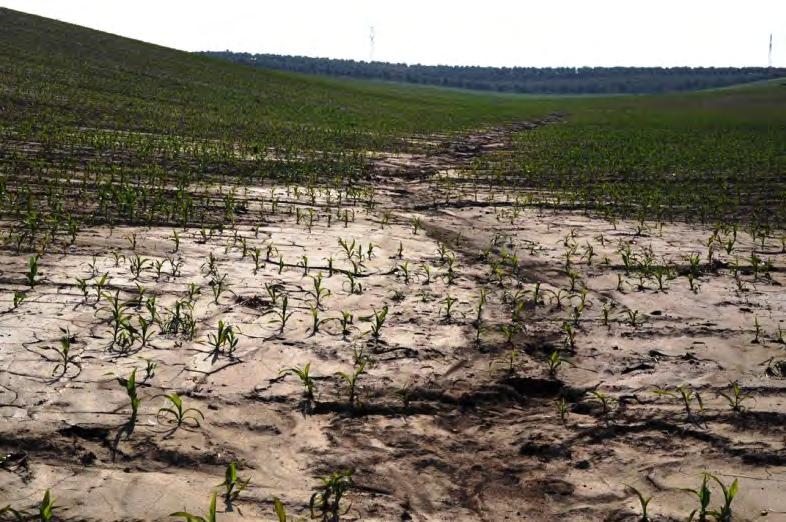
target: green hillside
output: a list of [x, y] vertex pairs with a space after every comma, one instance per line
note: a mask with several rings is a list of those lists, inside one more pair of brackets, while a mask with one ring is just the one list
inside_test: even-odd
[[[364, 151], [419, 147], [403, 139], [414, 134], [445, 133], [540, 117], [552, 112], [565, 113], [565, 122], [517, 135], [514, 150], [501, 161], [497, 155], [478, 165], [480, 176], [492, 171], [518, 184], [555, 194], [575, 205], [614, 214], [712, 219], [784, 222], [786, 193], [786, 88], [783, 80], [688, 94], [602, 97], [588, 96], [565, 97], [488, 94], [430, 87], [335, 79], [263, 70], [169, 49], [31, 15], [0, 8], [0, 132], [5, 138], [0, 145], [0, 181], [14, 195], [45, 179], [55, 190], [70, 191], [55, 180], [92, 173], [93, 185], [83, 190], [104, 192], [103, 219], [136, 220], [127, 198], [137, 193], [142, 179], [159, 206], [151, 214], [170, 221], [175, 213], [164, 204], [173, 196], [162, 187], [176, 182], [181, 206], [198, 205], [183, 187], [190, 183], [278, 180], [346, 183], [366, 171]], [[27, 209], [50, 206], [31, 190]], [[127, 185], [124, 193], [106, 183], [119, 173]], [[19, 195], [3, 202], [18, 217]], [[67, 209], [72, 201], [65, 194], [58, 204]], [[260, 154], [275, 149], [276, 159]]]
[[254, 69], [194, 55], [6, 9], [0, 9], [0, 56], [2, 123], [33, 122], [35, 126], [62, 124], [153, 132], [170, 132], [202, 137], [262, 140], [275, 144], [306, 139], [300, 128], [330, 129], [347, 139], [368, 142], [368, 134], [381, 135], [456, 129], [500, 120], [524, 118], [542, 112], [540, 105], [514, 96], [493, 96], [436, 89], [336, 80]]

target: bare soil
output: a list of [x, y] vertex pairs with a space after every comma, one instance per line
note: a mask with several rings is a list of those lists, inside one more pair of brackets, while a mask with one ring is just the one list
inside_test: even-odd
[[[320, 477], [337, 470], [354, 469], [346, 520], [508, 520], [635, 521], [639, 507], [629, 484], [654, 497], [649, 507], [653, 520], [684, 520], [698, 503], [684, 488], [697, 488], [706, 470], [728, 484], [737, 477], [741, 489], [733, 505], [736, 520], [786, 520], [786, 382], [776, 362], [786, 359], [777, 329], [786, 327], [786, 256], [775, 238], [755, 243], [740, 229], [732, 255], [716, 247], [711, 265], [705, 257], [712, 228], [678, 223], [611, 222], [578, 212], [512, 206], [486, 190], [441, 204], [428, 178], [466, 167], [473, 158], [507, 147], [510, 127], [447, 143], [432, 156], [376, 156], [376, 207], [357, 206], [350, 221], [318, 219], [310, 230], [292, 215], [260, 213], [259, 200], [269, 209], [272, 189], [283, 206], [311, 207], [311, 200], [287, 187], [260, 187], [238, 231], [250, 247], [274, 245], [278, 253], [254, 274], [254, 262], [230, 230], [204, 241], [197, 230], [181, 231], [180, 249], [173, 253], [172, 228], [97, 227], [82, 232], [74, 245], [43, 257], [40, 280], [16, 309], [11, 300], [14, 290], [25, 290], [28, 255], [0, 252], [0, 456], [0, 505], [31, 509], [50, 488], [62, 520], [172, 520], [167, 514], [182, 510], [203, 514], [228, 462], [235, 461], [251, 483], [230, 508], [219, 502], [220, 520], [274, 520], [273, 496], [281, 498], [291, 515], [304, 517]], [[108, 291], [131, 301], [143, 285], [162, 311], [187, 296], [189, 282], [202, 287], [192, 311], [198, 325], [195, 340], [155, 331], [148, 345], [121, 354], [113, 343], [106, 298], [97, 305], [94, 289], [85, 301], [74, 278], [108, 273]], [[176, 429], [156, 413], [172, 390], [205, 415], [200, 427]], [[676, 265], [679, 274], [659, 285], [624, 267], [619, 251], [626, 243], [640, 260], [650, 255], [656, 265]], [[375, 245], [358, 278], [363, 293], [351, 293], [347, 273], [353, 270], [337, 240]], [[133, 254], [162, 262], [169, 256], [182, 262], [179, 276], [157, 275], [149, 266], [136, 281], [128, 269]], [[231, 355], [212, 352], [207, 340], [221, 319], [239, 329], [239, 348]], [[318, 272], [329, 292], [318, 315], [327, 322], [313, 334], [309, 291]], [[266, 284], [284, 288], [294, 313], [281, 332]], [[142, 401], [136, 424], [129, 427], [130, 403], [121, 382], [136, 367]], [[316, 401], [309, 404], [296, 377], [279, 372], [308, 363], [317, 383]], [[215, 304], [204, 266], [211, 252], [230, 289]], [[704, 400], [687, 415], [679, 399], [654, 392], [689, 384]], [[367, 359], [354, 406], [339, 372], [350, 373], [357, 358]], [[66, 329], [73, 338], [74, 361], [61, 376], [55, 352]], [[502, 327], [512, 325], [512, 304], [516, 293], [524, 294], [523, 327], [507, 339]], [[370, 316], [387, 304], [390, 311], [378, 340], [372, 339]], [[724, 397], [734, 380], [748, 397], [735, 412]], [[690, 289], [688, 256], [697, 252], [702, 260], [695, 290]], [[746, 259], [752, 254], [772, 263], [767, 273], [753, 274]], [[570, 264], [577, 277], [573, 292], [565, 268], [566, 245], [577, 245]], [[350, 335], [342, 336], [338, 318], [342, 309], [355, 315]], [[476, 308], [482, 288], [489, 290], [476, 342]], [[453, 282], [439, 253], [442, 244], [455, 255]], [[565, 361], [552, 376], [546, 360], [556, 350]], [[154, 376], [145, 378], [145, 359], [158, 363]], [[494, 260], [502, 259], [503, 277], [493, 275]], [[126, 314], [148, 316], [144, 307], [129, 307]], [[721, 492], [714, 484], [712, 506], [721, 504]], [[575, 334], [574, 347], [567, 342], [566, 322]], [[560, 398], [568, 409], [563, 421], [557, 411]], [[578, 322], [574, 310], [581, 307], [581, 288], [587, 289]], [[607, 412], [594, 392], [610, 398]], [[457, 300], [446, 318], [446, 297]], [[743, 267], [733, 277], [735, 256]], [[127, 238], [136, 234], [135, 253]]]

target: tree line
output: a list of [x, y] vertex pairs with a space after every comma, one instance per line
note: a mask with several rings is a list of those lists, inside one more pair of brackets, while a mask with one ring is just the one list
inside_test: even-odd
[[675, 67], [671, 68], [653, 67], [562, 67], [546, 68], [524, 67], [498, 67], [429, 65], [358, 61], [352, 60], [215, 51], [201, 54], [256, 67], [302, 73], [441, 86], [489, 91], [524, 93], [585, 94], [627, 93], [653, 93], [697, 90], [751, 82], [786, 76], [786, 68], [749, 67], [737, 68]]

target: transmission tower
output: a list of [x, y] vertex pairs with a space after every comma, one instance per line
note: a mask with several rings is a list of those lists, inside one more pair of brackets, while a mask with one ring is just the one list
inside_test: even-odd
[[374, 54], [375, 40], [375, 30], [374, 26], [371, 26], [370, 29], [369, 35], [370, 47], [369, 58], [369, 62], [373, 61]]
[[772, 53], [773, 41], [772, 34], [771, 32], [769, 39], [768, 60], [768, 68], [772, 68]]

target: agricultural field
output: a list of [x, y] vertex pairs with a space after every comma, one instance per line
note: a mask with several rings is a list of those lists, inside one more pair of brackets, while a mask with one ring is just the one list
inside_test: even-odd
[[371, 520], [786, 521], [786, 168], [786, 80], [680, 95], [569, 98], [498, 95], [303, 76], [246, 68], [0, 8], [0, 520]]

